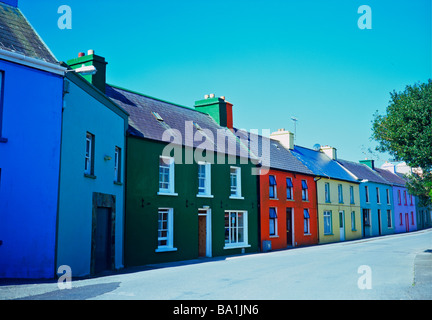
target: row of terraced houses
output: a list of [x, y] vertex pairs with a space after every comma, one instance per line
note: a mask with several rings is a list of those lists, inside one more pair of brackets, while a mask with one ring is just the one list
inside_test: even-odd
[[106, 83], [107, 61], [92, 50], [60, 63], [37, 34], [18, 8], [16, 0], [1, 0], [0, 8], [0, 278], [54, 278], [60, 266], [68, 265], [76, 277], [98, 274], [107, 270], [164, 262], [284, 249], [412, 231], [432, 226], [430, 209], [419, 206], [417, 199], [408, 193], [400, 167], [387, 163], [381, 168], [376, 168], [373, 159], [356, 162], [339, 159], [335, 148], [324, 146], [312, 149], [295, 145], [293, 134], [283, 129], [266, 136], [234, 127], [232, 104], [223, 97], [206, 95], [188, 107]]

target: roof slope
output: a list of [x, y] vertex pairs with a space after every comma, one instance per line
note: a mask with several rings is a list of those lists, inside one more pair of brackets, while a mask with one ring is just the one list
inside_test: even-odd
[[371, 182], [386, 184], [388, 184], [387, 180], [383, 178], [376, 172], [368, 166], [364, 164], [340, 159], [337, 161], [353, 174], [360, 180], [367, 180]]
[[393, 185], [402, 186], [404, 187], [406, 183], [406, 181], [402, 178], [395, 174], [385, 169], [377, 168], [375, 168], [375, 169], [382, 178], [386, 180], [389, 184]]
[[321, 152], [299, 146], [295, 146], [292, 152], [298, 159], [316, 175], [332, 179], [335, 179], [358, 183], [359, 182], [338, 163], [338, 162], [331, 159], [328, 156]]
[[47, 47], [39, 36], [24, 16], [19, 9], [1, 2], [0, 3], [0, 49], [20, 54], [37, 59], [52, 63], [58, 63], [52, 52]]
[[[256, 156], [261, 159], [261, 163], [264, 165], [269, 165], [270, 168], [275, 169], [312, 175], [314, 173], [310, 170], [287, 149], [278, 141], [270, 138], [248, 132], [244, 130], [234, 129], [237, 136], [244, 140], [248, 141], [251, 151]], [[265, 150], [269, 145], [269, 151]]]
[[[177, 144], [238, 156], [253, 158], [246, 147], [241, 142], [229, 129], [220, 126], [207, 114], [194, 109], [182, 106], [121, 88], [111, 85], [106, 85], [106, 95], [127, 112], [129, 113], [129, 134], [135, 136], [164, 142]], [[161, 118], [160, 120], [156, 119], [158, 114]]]

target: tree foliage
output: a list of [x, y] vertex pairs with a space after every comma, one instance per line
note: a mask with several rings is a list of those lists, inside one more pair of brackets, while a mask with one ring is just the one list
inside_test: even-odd
[[432, 90], [432, 81], [430, 78], [427, 83], [416, 84], [406, 86], [405, 90], [401, 92], [393, 91], [385, 115], [381, 115], [376, 112], [372, 124], [372, 138], [378, 142], [377, 150], [383, 152], [387, 152], [397, 160], [404, 161], [411, 167], [420, 167], [423, 171], [423, 175], [411, 177], [407, 185], [411, 192], [424, 200], [429, 200], [430, 205], [432, 201]]

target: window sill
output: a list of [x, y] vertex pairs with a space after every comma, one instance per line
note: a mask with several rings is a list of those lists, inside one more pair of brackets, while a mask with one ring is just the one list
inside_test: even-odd
[[304, 236], [311, 236], [313, 234], [309, 233], [304, 233]]
[[96, 176], [91, 174], [84, 173], [84, 177], [92, 179], [96, 179]]
[[324, 236], [332, 236], [335, 234], [331, 233], [326, 233], [328, 234], [324, 234]]
[[229, 199], [235, 199], [244, 200], [244, 197], [240, 196], [230, 196]]
[[205, 194], [197, 194], [196, 197], [203, 198], [214, 198], [214, 196], [210, 194], [209, 195]]
[[162, 248], [158, 248], [154, 251], [158, 253], [159, 252], [170, 252], [177, 251], [177, 248], [173, 247], [160, 247]]
[[116, 185], [122, 186], [123, 184], [124, 183], [117, 181], [112, 182]]
[[157, 195], [173, 196], [178, 196], [178, 193], [163, 192], [159, 191], [158, 193], [157, 191]]
[[225, 249], [238, 249], [251, 247], [251, 245], [244, 243], [239, 243], [237, 244], [224, 244], [226, 245], [222, 248]]
[[279, 235], [270, 235], [269, 238], [279, 238]]
[[0, 143], [4, 143], [8, 142], [8, 139], [3, 137], [0, 137]]

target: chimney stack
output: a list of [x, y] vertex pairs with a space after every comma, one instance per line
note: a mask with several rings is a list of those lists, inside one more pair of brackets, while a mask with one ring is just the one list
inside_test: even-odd
[[220, 126], [226, 127], [233, 130], [233, 115], [232, 110], [233, 104], [225, 100], [225, 96], [217, 97], [213, 94], [206, 94], [203, 100], [199, 100], [195, 102], [195, 109], [202, 112], [206, 113], [212, 117]]
[[98, 72], [92, 75], [84, 75], [83, 77], [101, 91], [105, 94], [106, 80], [106, 67], [107, 63], [104, 57], [96, 55], [93, 50], [88, 50], [87, 55], [82, 52], [79, 53], [77, 58], [67, 61], [67, 63], [72, 69], [76, 69], [83, 66], [94, 66]]
[[364, 160], [360, 160], [359, 162], [368, 166], [372, 169], [375, 169], [374, 160], [370, 160], [366, 159]]
[[278, 129], [278, 131], [271, 133], [270, 138], [271, 138], [278, 141], [286, 148], [290, 150], [293, 150], [294, 148], [294, 134], [291, 132], [287, 131], [284, 129]]
[[329, 158], [333, 160], [337, 160], [337, 149], [333, 147], [327, 146], [321, 146], [320, 151], [326, 154]]

